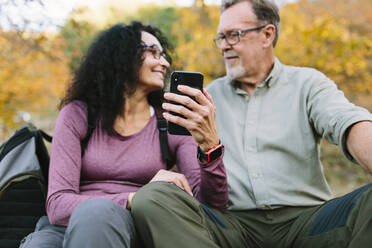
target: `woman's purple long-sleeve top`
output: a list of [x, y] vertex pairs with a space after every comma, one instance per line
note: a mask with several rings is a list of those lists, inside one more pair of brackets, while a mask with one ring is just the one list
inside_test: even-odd
[[[156, 117], [154, 114], [145, 127], [137, 133], [127, 136], [109, 136], [100, 128], [95, 129], [90, 139], [83, 158], [81, 158], [80, 141], [85, 137], [87, 129], [86, 105], [78, 101], [74, 101], [63, 108], [58, 117], [54, 132], [51, 155], [47, 204], [47, 212], [51, 224], [67, 226], [72, 211], [81, 203], [91, 198], [103, 198], [112, 200], [125, 208], [127, 203], [128, 194], [136, 191], [151, 180], [158, 171], [166, 168], [166, 164], [162, 161]], [[222, 161], [222, 157], [206, 165], [200, 164], [196, 157], [197, 145], [192, 137], [184, 136], [168, 135], [169, 149], [172, 157], [176, 158], [176, 162], [179, 172], [185, 175], [196, 199], [214, 208], [223, 209], [227, 206], [228, 193], [225, 169]]]

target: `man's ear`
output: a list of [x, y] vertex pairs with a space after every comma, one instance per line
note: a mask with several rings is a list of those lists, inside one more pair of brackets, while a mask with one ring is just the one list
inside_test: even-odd
[[272, 46], [273, 46], [273, 42], [275, 38], [276, 27], [272, 24], [268, 24], [262, 31], [264, 36], [264, 44], [263, 44], [265, 48]]

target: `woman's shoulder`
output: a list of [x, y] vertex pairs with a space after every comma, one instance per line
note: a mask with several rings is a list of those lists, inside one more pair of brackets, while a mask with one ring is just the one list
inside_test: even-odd
[[57, 124], [61, 122], [71, 127], [75, 127], [79, 129], [82, 128], [82, 130], [86, 129], [87, 115], [87, 108], [86, 103], [76, 100], [65, 105], [61, 110], [58, 116]]
[[75, 100], [67, 104], [61, 109], [60, 113], [73, 114], [80, 114], [84, 113], [86, 115], [87, 110], [87, 106], [85, 102], [79, 100]]
[[86, 119], [87, 113], [87, 107], [86, 103], [83, 102], [78, 100], [75, 100], [65, 105], [61, 110], [59, 114], [59, 118], [78, 119], [80, 119], [80, 121]]

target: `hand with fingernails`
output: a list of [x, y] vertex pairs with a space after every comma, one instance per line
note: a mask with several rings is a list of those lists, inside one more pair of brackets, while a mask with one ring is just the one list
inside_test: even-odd
[[[162, 108], [169, 112], [164, 112], [163, 115], [166, 120], [174, 123], [186, 128], [204, 151], [207, 151], [219, 144], [219, 138], [216, 125], [216, 110], [212, 98], [208, 92], [204, 89], [202, 91], [185, 85], [179, 85], [177, 89], [187, 96], [171, 93], [165, 93], [163, 98], [183, 105], [178, 105], [170, 103], [163, 103]], [[176, 116], [169, 113], [170, 112], [175, 112], [185, 117]], [[193, 97], [197, 100], [195, 101], [190, 97]]]

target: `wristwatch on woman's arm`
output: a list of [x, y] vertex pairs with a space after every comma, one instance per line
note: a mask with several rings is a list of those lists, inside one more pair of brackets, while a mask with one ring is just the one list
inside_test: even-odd
[[222, 154], [223, 148], [224, 148], [222, 144], [220, 144], [212, 148], [205, 152], [200, 146], [198, 146], [197, 153], [197, 157], [201, 163], [209, 163], [219, 158]]

